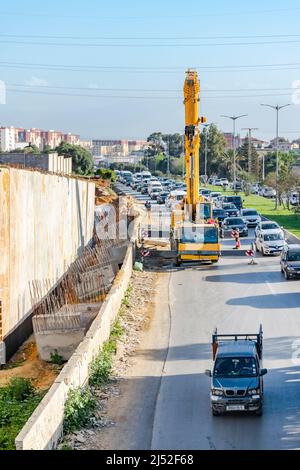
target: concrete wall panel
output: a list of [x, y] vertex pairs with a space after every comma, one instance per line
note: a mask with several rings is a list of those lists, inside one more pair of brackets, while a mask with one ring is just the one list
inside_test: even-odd
[[0, 273], [0, 299], [3, 303], [2, 313], [3, 319], [3, 337], [9, 334], [12, 329], [28, 314], [32, 307], [30, 294], [29, 283], [34, 280], [42, 281], [49, 278], [54, 284], [65, 272], [92, 237], [94, 222], [94, 198], [95, 188], [94, 184], [77, 179], [25, 170], [11, 168], [0, 170], [0, 254], [1, 258]]

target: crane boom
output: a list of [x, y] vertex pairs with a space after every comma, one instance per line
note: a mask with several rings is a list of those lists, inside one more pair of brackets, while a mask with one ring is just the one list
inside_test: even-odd
[[199, 151], [200, 147], [199, 114], [199, 101], [200, 85], [196, 71], [189, 71], [186, 72], [186, 78], [184, 84], [185, 125], [185, 161], [186, 173], [187, 199], [186, 201], [191, 210], [192, 221], [195, 221], [196, 217], [196, 209], [199, 202]]
[[199, 124], [206, 122], [205, 118], [199, 116], [199, 107], [200, 85], [198, 78], [197, 72], [193, 70], [187, 70], [184, 85], [185, 127], [185, 160], [186, 182], [187, 190], [186, 197], [179, 203], [174, 205], [171, 213], [170, 236], [171, 250], [176, 249], [177, 253], [177, 263], [189, 261], [217, 263], [220, 255], [220, 247], [219, 230], [218, 226], [212, 218], [212, 202], [200, 195], [199, 189], [199, 166], [200, 133]]

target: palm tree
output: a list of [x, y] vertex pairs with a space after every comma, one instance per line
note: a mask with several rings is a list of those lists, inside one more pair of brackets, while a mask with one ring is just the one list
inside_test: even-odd
[[[228, 175], [230, 175], [231, 179], [233, 179], [234, 156], [234, 150], [232, 149], [228, 149], [221, 155], [220, 162], [222, 166], [225, 170]], [[241, 155], [239, 155], [236, 151], [236, 157], [235, 155], [236, 163], [236, 167], [237, 171], [241, 171], [242, 169], [239, 163], [241, 159]]]

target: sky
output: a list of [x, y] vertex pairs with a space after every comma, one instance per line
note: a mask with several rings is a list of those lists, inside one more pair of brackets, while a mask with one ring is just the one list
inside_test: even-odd
[[280, 134], [292, 139], [300, 137], [300, 3], [296, 0], [253, 0], [248, 4], [235, 0], [187, 1], [181, 0], [104, 0], [53, 0], [43, 3], [38, 0], [11, 0], [0, 5], [0, 81], [6, 86], [6, 104], [0, 104], [0, 125], [60, 130], [77, 133], [86, 139], [145, 139], [151, 132], [160, 131], [165, 133], [184, 132], [183, 86], [186, 68], [195, 68], [198, 72], [201, 85], [201, 113], [206, 116], [208, 123], [214, 122], [224, 131], [232, 131], [232, 122], [220, 115], [249, 115], [237, 121], [237, 131], [244, 136], [248, 127], [259, 128], [252, 133], [256, 137], [269, 140], [275, 136], [275, 111], [260, 105], [264, 103], [274, 105], [293, 104], [280, 112]]

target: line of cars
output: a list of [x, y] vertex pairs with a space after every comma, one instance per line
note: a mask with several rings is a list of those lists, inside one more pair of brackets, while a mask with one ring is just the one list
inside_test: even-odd
[[[256, 227], [261, 220], [260, 214], [254, 209], [243, 208], [243, 201], [241, 196], [236, 195], [224, 196], [220, 195], [214, 199], [213, 193], [208, 195], [214, 203], [213, 216], [214, 219], [218, 220], [220, 228], [220, 234], [221, 238], [225, 238], [226, 236], [230, 235], [233, 230], [238, 230], [241, 237], [247, 237], [249, 227]], [[206, 194], [210, 190], [205, 190]]]
[[155, 201], [159, 204], [165, 204], [170, 197], [170, 194], [175, 197], [176, 195], [176, 200], [182, 199], [186, 193], [186, 184], [180, 181], [165, 177], [155, 177], [150, 172], [146, 171], [134, 174], [128, 171], [122, 171], [117, 173], [117, 181], [129, 186], [134, 190], [148, 196], [151, 200]]

